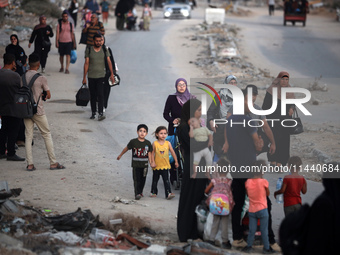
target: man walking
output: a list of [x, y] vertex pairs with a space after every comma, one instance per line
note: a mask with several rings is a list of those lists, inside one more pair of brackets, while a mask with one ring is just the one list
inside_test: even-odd
[[[36, 169], [33, 163], [32, 149], [33, 129], [35, 123], [38, 128], [44, 140], [46, 148], [50, 163], [50, 170], [54, 170], [65, 169], [65, 167], [57, 162], [54, 151], [53, 144], [48, 122], [43, 105], [43, 100], [49, 99], [51, 98], [51, 94], [48, 86], [46, 77], [40, 75], [35, 81], [31, 88], [35, 102], [39, 102], [38, 103], [37, 113], [31, 118], [25, 118], [24, 120], [26, 131], [25, 130], [26, 142], [25, 146], [26, 150], [27, 165], [26, 170], [28, 171], [32, 171]], [[27, 85], [33, 77], [37, 72], [40, 66], [40, 60], [38, 56], [32, 53], [29, 57], [29, 64], [30, 68], [25, 74]], [[43, 93], [46, 96], [42, 97]]]
[[104, 35], [105, 34], [105, 30], [103, 25], [100, 21], [99, 23], [98, 17], [96, 14], [92, 14], [90, 23], [86, 23], [86, 27], [84, 28], [82, 32], [85, 33], [87, 33], [87, 43], [86, 41], [87, 46], [92, 46], [94, 45], [94, 41], [93, 36], [96, 34]]
[[59, 58], [61, 66], [59, 72], [63, 72], [64, 70], [64, 56], [66, 56], [66, 65], [65, 74], [69, 74], [70, 59], [71, 51], [71, 50], [76, 48], [76, 44], [74, 36], [74, 29], [73, 24], [69, 22], [68, 17], [68, 13], [65, 9], [62, 14], [62, 18], [58, 23], [56, 30], [56, 46], [58, 50], [60, 56]]
[[105, 73], [106, 75], [105, 61], [107, 61], [110, 70], [110, 80], [114, 83], [113, 67], [110, 58], [110, 54], [108, 50], [102, 47], [103, 41], [102, 36], [96, 33], [93, 37], [94, 45], [86, 48], [85, 55], [84, 71], [83, 80], [82, 84], [86, 84], [86, 75], [88, 78], [88, 80], [91, 97], [90, 101], [92, 114], [90, 119], [95, 119], [97, 110], [97, 100], [98, 102], [98, 121], [106, 119], [103, 113], [104, 95]]
[[[0, 71], [0, 114], [1, 118], [0, 141], [0, 159], [6, 158], [11, 161], [24, 161], [25, 159], [20, 157], [16, 155], [15, 144], [19, 130], [20, 126], [21, 119], [16, 117], [16, 113], [14, 111], [14, 97], [15, 93], [19, 90], [20, 86], [20, 78], [19, 74], [15, 72], [16, 68], [15, 60], [15, 56], [11, 54], [5, 53], [3, 59], [4, 57], [4, 67]], [[7, 150], [7, 156], [6, 153], [6, 148]]]

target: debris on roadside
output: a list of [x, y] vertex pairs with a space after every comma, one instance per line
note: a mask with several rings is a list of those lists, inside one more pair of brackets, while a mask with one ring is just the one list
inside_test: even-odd
[[309, 85], [309, 90], [312, 91], [321, 91], [326, 92], [328, 91], [328, 87], [327, 84], [320, 84], [320, 81], [322, 77], [322, 75], [319, 75], [321, 76], [315, 78], [314, 82], [311, 82]]

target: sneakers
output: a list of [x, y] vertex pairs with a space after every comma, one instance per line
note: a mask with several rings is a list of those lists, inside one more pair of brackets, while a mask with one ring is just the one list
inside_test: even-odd
[[22, 158], [18, 156], [15, 154], [12, 156], [7, 156], [7, 161], [25, 161], [25, 158]]
[[277, 252], [281, 252], [281, 247], [276, 243], [272, 243], [274, 244], [270, 244], [270, 246], [273, 250]]
[[140, 200], [142, 196], [141, 194], [137, 194], [135, 197], [135, 200]]
[[254, 251], [252, 247], [251, 246], [247, 246], [245, 247], [240, 251], [247, 253], [252, 253]]
[[89, 118], [91, 119], [95, 119], [96, 117], [96, 113], [92, 113], [91, 117]]
[[157, 197], [157, 194], [152, 193], [151, 192], [150, 197]]
[[102, 113], [103, 114], [99, 114], [98, 117], [98, 121], [102, 121], [103, 120], [106, 118], [104, 114]]
[[175, 194], [173, 193], [169, 193], [168, 198], [167, 196], [167, 200], [170, 200], [175, 197]]
[[221, 246], [222, 249], [231, 249], [232, 247], [230, 241], [228, 240], [227, 242], [223, 242]]
[[233, 248], [234, 247], [242, 248], [247, 246], [247, 243], [242, 239], [238, 240], [234, 240], [232, 244]]
[[275, 251], [274, 251], [270, 246], [268, 250], [264, 249], [263, 250], [263, 254], [272, 254], [277, 252]]

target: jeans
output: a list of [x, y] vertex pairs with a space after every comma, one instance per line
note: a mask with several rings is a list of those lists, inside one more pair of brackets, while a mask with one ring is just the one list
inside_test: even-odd
[[98, 103], [98, 113], [101, 114], [103, 113], [104, 95], [104, 88], [105, 78], [88, 78], [90, 94], [91, 98], [90, 99], [91, 109], [92, 113], [96, 113], [97, 111], [97, 101]]
[[7, 156], [11, 157], [15, 155], [16, 153], [15, 149], [15, 145], [20, 127], [20, 122], [23, 120], [18, 118], [10, 116], [3, 116], [1, 117], [2, 125], [0, 131], [0, 154], [3, 155], [5, 154], [7, 148]]
[[52, 138], [50, 131], [49, 126], [46, 115], [39, 115], [35, 114], [32, 118], [28, 118], [24, 119], [25, 129], [26, 142], [25, 143], [26, 155], [27, 165], [32, 165], [33, 163], [32, 148], [33, 132], [34, 124], [35, 123], [39, 130], [44, 140], [46, 148], [50, 163], [50, 165], [57, 163], [54, 151], [53, 143]]
[[248, 213], [249, 217], [249, 232], [247, 242], [247, 246], [251, 247], [254, 241], [255, 233], [257, 229], [257, 222], [259, 218], [260, 220], [260, 228], [262, 240], [264, 247], [264, 249], [268, 250], [269, 249], [268, 230], [268, 220], [269, 216], [267, 208], [263, 209], [254, 213]]
[[133, 174], [134, 188], [135, 196], [143, 193], [143, 191], [145, 184], [147, 172], [148, 168], [133, 168]]
[[168, 169], [166, 170], [153, 170], [152, 186], [151, 191], [152, 194], [158, 194], [158, 191], [157, 186], [160, 176], [162, 176], [163, 182], [164, 183], [165, 197], [166, 199], [168, 196], [170, 192], [171, 194], [171, 189], [169, 179], [169, 171]]

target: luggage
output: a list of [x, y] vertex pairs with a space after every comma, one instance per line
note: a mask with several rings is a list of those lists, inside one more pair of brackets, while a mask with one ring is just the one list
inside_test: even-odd
[[76, 95], [76, 105], [79, 106], [87, 106], [89, 101], [90, 101], [90, 93], [89, 88], [85, 85], [87, 84], [83, 84], [79, 90], [78, 91]]

